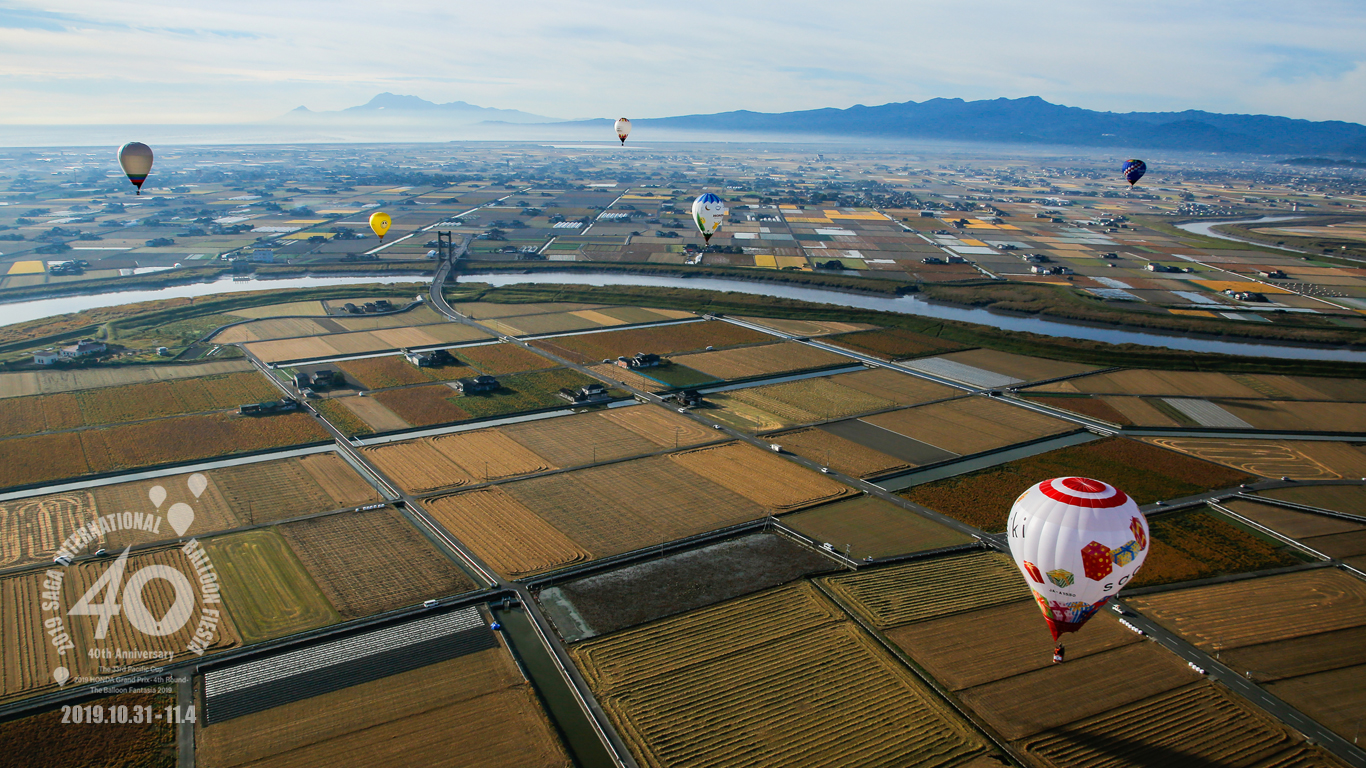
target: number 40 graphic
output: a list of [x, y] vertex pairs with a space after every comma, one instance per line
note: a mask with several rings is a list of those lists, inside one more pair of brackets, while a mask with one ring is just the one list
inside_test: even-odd
[[[142, 633], [154, 636], [165, 636], [180, 630], [192, 615], [195, 603], [193, 586], [183, 573], [169, 566], [161, 564], [148, 565], [138, 570], [124, 583], [129, 548], [125, 548], [119, 557], [95, 582], [68, 611], [68, 615], [97, 616], [99, 620], [95, 634], [96, 639], [106, 638], [111, 619], [122, 611], [125, 618]], [[156, 617], [143, 601], [143, 589], [151, 582], [158, 579], [167, 582], [175, 592], [175, 601], [160, 618]], [[102, 592], [106, 592], [104, 601], [99, 603], [92, 602]], [[118, 603], [120, 590], [123, 594], [123, 606]]]

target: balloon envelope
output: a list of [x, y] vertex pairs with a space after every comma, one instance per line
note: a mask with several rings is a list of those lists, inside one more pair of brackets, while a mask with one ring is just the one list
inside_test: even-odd
[[1136, 504], [1126, 493], [1101, 481], [1077, 477], [1061, 477], [1038, 483], [1019, 496], [1013, 505], [1008, 524], [1008, 539], [1011, 553], [1033, 594], [1055, 639], [1063, 633], [1076, 631], [1133, 577], [1146, 558], [1149, 539], [1148, 523]]
[[369, 218], [369, 224], [373, 232], [382, 240], [389, 229], [392, 222], [391, 217], [386, 213], [377, 211], [371, 214]]
[[1143, 160], [1137, 159], [1130, 159], [1123, 165], [1123, 174], [1126, 180], [1133, 186], [1146, 172], [1146, 164]]
[[121, 147], [118, 153], [119, 162], [123, 170], [140, 194], [140, 190], [153, 164], [153, 152], [148, 146], [140, 142], [128, 142]]
[[614, 127], [617, 135], [623, 144], [631, 131], [631, 123], [629, 119], [622, 117], [617, 120]]
[[721, 226], [726, 213], [724, 202], [716, 195], [712, 193], [705, 193], [697, 198], [693, 203], [692, 210], [695, 223], [705, 240], [709, 243], [710, 238]]

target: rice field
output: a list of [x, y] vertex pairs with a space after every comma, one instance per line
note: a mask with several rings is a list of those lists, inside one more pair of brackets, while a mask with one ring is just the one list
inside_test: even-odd
[[245, 643], [259, 642], [335, 623], [341, 618], [283, 538], [274, 530], [262, 529], [208, 539], [204, 544], [222, 585], [224, 602], [236, 628]]
[[876, 558], [972, 543], [972, 538], [874, 496], [864, 496], [817, 507], [782, 517], [784, 524], [820, 542], [829, 543], [838, 551], [858, 560], [868, 557]]
[[781, 342], [777, 343], [675, 356], [672, 361], [719, 379], [733, 380], [828, 367], [852, 363], [851, 358], [796, 342]]
[[811, 320], [784, 318], [772, 318], [739, 316], [738, 319], [758, 324], [790, 334], [804, 336], [816, 336], [851, 333], [858, 331], [876, 330], [878, 328], [869, 324], [822, 320]]
[[782, 459], [745, 443], [734, 442], [684, 451], [668, 455], [671, 461], [709, 480], [776, 512], [796, 510], [856, 494], [853, 489], [828, 477]]
[[298, 413], [259, 417], [241, 417], [234, 414], [216, 413], [171, 418], [78, 431], [0, 440], [0, 488], [37, 484], [118, 470], [133, 469], [296, 445], [330, 441], [330, 434], [309, 415]]
[[735, 390], [727, 392], [728, 399], [746, 403], [760, 410], [774, 415], [784, 422], [791, 424], [801, 424], [847, 417], [892, 408], [895, 402], [842, 384], [842, 376], [812, 378]]
[[770, 434], [765, 437], [782, 446], [784, 450], [819, 463], [843, 474], [864, 479], [911, 468], [913, 465], [907, 462], [815, 427]]
[[953, 341], [897, 328], [886, 328], [833, 335], [824, 341], [885, 360], [900, 360], [964, 349], [964, 345]]
[[[61, 709], [48, 709], [0, 724], [0, 753], [13, 766], [60, 765], [83, 765], [107, 768], [171, 768], [175, 763], [175, 726], [169, 722], [123, 723], [112, 727], [107, 723], [63, 722], [65, 715]], [[141, 707], [159, 713], [175, 702], [172, 696], [143, 691], [118, 694], [83, 702], [108, 712], [120, 706], [130, 713]]]
[[995, 553], [981, 552], [932, 559], [832, 576], [824, 579], [830, 590], [845, 604], [860, 613], [878, 628], [887, 629], [940, 618], [947, 612], [959, 614], [1031, 598], [1031, 593], [1010, 557]]
[[503, 489], [494, 487], [434, 498], [423, 502], [424, 506], [445, 529], [476, 552], [480, 558], [498, 573], [513, 579], [591, 559], [591, 554]]
[[345, 373], [348, 380], [355, 381], [367, 389], [376, 389], [445, 381], [475, 375], [471, 369], [464, 366], [420, 367], [412, 364], [402, 357], [397, 355], [336, 362], [336, 367]]
[[345, 621], [420, 603], [427, 599], [457, 594], [476, 588], [472, 580], [395, 509], [385, 509], [329, 515], [284, 524], [279, 530], [327, 599]]
[[240, 359], [188, 364], [108, 367], [42, 370], [0, 373], [0, 398], [5, 398], [76, 391], [90, 389], [245, 372], [256, 370], [249, 361]]
[[574, 645], [570, 651], [612, 721], [642, 766], [839, 766], [856, 765], [941, 766], [960, 765], [991, 752], [985, 741], [905, 668], [805, 582], [730, 601]]
[[493, 392], [469, 394], [457, 398], [458, 407], [474, 418], [481, 418], [501, 416], [541, 409], [567, 406], [567, 402], [557, 395], [561, 388], [573, 389], [598, 381], [567, 367], [549, 370], [513, 374], [499, 378], [501, 388]]
[[409, 387], [378, 392], [370, 397], [413, 427], [421, 427], [458, 422], [472, 418], [472, 414], [455, 404], [457, 399], [464, 400], [451, 388], [443, 384]]
[[662, 392], [670, 388], [660, 382], [650, 379], [613, 364], [600, 364], [587, 367], [588, 369], [599, 375], [622, 383], [639, 390], [649, 392]]
[[1257, 476], [1275, 478], [1285, 476], [1295, 480], [1327, 480], [1366, 477], [1366, 444], [1321, 441], [1265, 440], [1147, 437], [1145, 441], [1209, 461], [1226, 465]]
[[1197, 508], [1150, 517], [1151, 548], [1142, 568], [1130, 583], [1129, 587], [1143, 587], [1298, 565], [1308, 559], [1275, 539], [1240, 525], [1233, 524], [1227, 517], [1211, 509]]
[[1366, 486], [1354, 485], [1339, 485], [1335, 486], [1309, 486], [1281, 488], [1259, 491], [1258, 495], [1328, 510], [1361, 515], [1366, 515]]
[[888, 401], [897, 406], [905, 406], [954, 397], [961, 393], [957, 389], [932, 382], [922, 378], [883, 368], [878, 368], [831, 377], [833, 381], [845, 387], [851, 388]]
[[381, 768], [462, 764], [506, 768], [569, 768], [572, 764], [530, 684], [524, 680], [506, 647], [500, 646], [207, 726], [201, 717], [195, 732], [195, 763], [206, 768], [231, 768], [244, 765], [330, 768], [354, 762], [362, 754], [366, 765]]
[[557, 367], [557, 363], [518, 345], [500, 342], [501, 343], [464, 347], [452, 351], [456, 357], [467, 365], [485, 374], [500, 375]]
[[983, 369], [1027, 382], [1080, 374], [1096, 370], [1096, 366], [1022, 355], [987, 349], [974, 349], [942, 355], [943, 359]]
[[1138, 441], [1114, 437], [1062, 448], [976, 471], [915, 486], [902, 493], [905, 498], [988, 532], [1003, 531], [1011, 506], [1016, 498], [1033, 484], [1050, 477], [1077, 476], [1097, 479], [1122, 489], [1141, 505], [1191, 495], [1213, 489], [1232, 487], [1254, 479], [1249, 475]]
[[717, 321], [700, 321], [657, 327], [636, 328], [571, 335], [533, 341], [532, 345], [581, 364], [631, 355], [641, 352], [670, 356], [704, 349], [709, 346], [725, 347], [773, 341], [773, 336], [730, 323]]
[[298, 338], [282, 338], [274, 340], [255, 340], [229, 335], [238, 328], [228, 330], [214, 340], [219, 343], [244, 342], [244, 347], [253, 355], [268, 363], [289, 362], [397, 350], [410, 347], [428, 347], [489, 338], [487, 334], [470, 326], [456, 323], [438, 324], [319, 335], [309, 335]]
[[1096, 374], [1041, 386], [1034, 391], [1073, 392], [1096, 394], [1265, 399], [1278, 400], [1326, 400], [1342, 402], [1361, 402], [1366, 399], [1366, 388], [1361, 380], [1255, 374], [1231, 374], [1184, 371], [1165, 371], [1133, 369]]
[[1221, 408], [1258, 429], [1294, 432], [1318, 432], [1361, 433], [1366, 432], [1366, 403], [1316, 402], [1302, 402], [1271, 400], [1250, 401], [1220, 400], [1215, 403]]
[[451, 434], [396, 442], [362, 448], [363, 452], [375, 466], [409, 492], [423, 492], [543, 471], [554, 467], [497, 428], [456, 432]]
[[1001, 403], [987, 397], [967, 397], [865, 417], [866, 422], [959, 455], [969, 455], [1076, 430], [1075, 425], [1025, 409]]

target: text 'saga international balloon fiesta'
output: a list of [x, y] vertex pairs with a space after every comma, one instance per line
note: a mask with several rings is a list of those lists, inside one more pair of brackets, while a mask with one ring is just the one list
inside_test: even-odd
[[1095, 612], [1114, 596], [1132, 578], [1146, 558], [1149, 540], [1148, 523], [1135, 502], [1126, 493], [1102, 481], [1079, 477], [1063, 477], [1042, 481], [1027, 490], [1016, 499], [1008, 520], [1008, 539], [1012, 556], [1028, 584], [1055, 640], [1063, 633], [1076, 632]]

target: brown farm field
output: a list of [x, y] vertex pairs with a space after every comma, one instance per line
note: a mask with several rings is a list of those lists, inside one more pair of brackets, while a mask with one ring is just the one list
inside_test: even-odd
[[641, 766], [836, 766], [859, 765], [937, 766], [962, 765], [992, 752], [983, 739], [912, 674], [805, 581], [682, 614], [577, 644], [570, 651], [604, 708]]
[[377, 768], [405, 768], [416, 765], [451, 768], [473, 764], [493, 768], [569, 768], [572, 764], [529, 683], [524, 680], [506, 647], [501, 646], [207, 726], [200, 720], [195, 729], [195, 762], [205, 768], [232, 768], [239, 766], [332, 768], [352, 763], [363, 754], [365, 765]]
[[1105, 399], [1091, 396], [1071, 396], [1026, 394], [1025, 399], [1047, 406], [1061, 409], [1121, 426], [1131, 426], [1135, 424], [1134, 420]]
[[773, 511], [792, 511], [857, 494], [853, 489], [828, 477], [783, 460], [746, 443], [733, 442], [721, 445], [698, 448], [671, 454], [668, 458], [707, 480], [725, 487]]
[[504, 342], [463, 347], [453, 350], [456, 357], [467, 365], [485, 374], [500, 375], [557, 367], [557, 363], [517, 345]]
[[781, 522], [819, 542], [829, 543], [838, 551], [860, 560], [866, 557], [882, 557], [972, 543], [972, 538], [875, 497], [865, 496], [825, 505], [784, 516]]
[[1351, 379], [1252, 374], [1230, 374], [1184, 371], [1165, 371], [1133, 369], [1101, 373], [1041, 386], [1035, 391], [1078, 392], [1100, 394], [1199, 397], [1265, 398], [1275, 400], [1326, 400], [1344, 402], [1361, 402], [1366, 400], [1366, 382]]
[[959, 455], [969, 455], [1049, 436], [1075, 431], [1076, 425], [984, 397], [965, 397], [933, 404], [883, 413], [865, 418], [866, 422]]
[[1308, 559], [1274, 539], [1232, 522], [1225, 516], [1212, 509], [1202, 507], [1149, 517], [1152, 545], [1144, 564], [1130, 584], [1131, 588], [1152, 586], [1297, 565]]
[[40, 483], [118, 470], [138, 468], [325, 441], [330, 435], [307, 414], [298, 413], [260, 417], [241, 417], [234, 414], [217, 413], [178, 417], [81, 431], [0, 440], [0, 487]]
[[790, 334], [805, 336], [818, 336], [834, 334], [845, 334], [860, 331], [876, 330], [877, 327], [868, 324], [821, 320], [805, 320], [785, 318], [771, 318], [738, 316], [738, 319], [758, 324]]
[[1336, 486], [1307, 486], [1282, 488], [1260, 491], [1259, 495], [1328, 510], [1366, 516], [1366, 486], [1356, 485], [1338, 485]]
[[336, 367], [345, 373], [348, 380], [356, 381], [367, 389], [376, 389], [444, 381], [472, 375], [471, 370], [464, 366], [419, 367], [408, 362], [402, 356], [394, 355], [336, 362]]
[[910, 463], [815, 427], [770, 434], [765, 437], [782, 446], [784, 450], [819, 463], [847, 475], [866, 479], [913, 467]]
[[730, 323], [715, 321], [700, 321], [657, 327], [633, 328], [572, 335], [532, 341], [532, 345], [581, 364], [586, 364], [642, 352], [670, 356], [704, 349], [709, 346], [728, 347], [774, 341], [773, 336]]
[[[353, 438], [359, 435], [364, 435], [379, 431], [383, 431], [372, 425], [364, 419], [355, 411], [347, 407], [346, 401], [354, 400], [369, 405], [374, 401], [359, 397], [345, 399], [329, 398], [316, 400], [311, 403], [312, 408], [322, 415], [327, 422], [347, 436]], [[406, 422], [402, 422], [396, 417], [392, 417], [403, 424], [402, 428], [408, 428]]]
[[463, 421], [471, 418], [471, 414], [456, 405], [456, 400], [461, 399], [453, 389], [443, 384], [430, 385], [382, 391], [373, 395], [374, 400], [414, 427], [419, 427]]
[[254, 643], [335, 623], [340, 617], [286, 542], [274, 529], [248, 531], [210, 539], [204, 545], [219, 577], [227, 610], [244, 643]]
[[544, 471], [555, 468], [498, 428], [457, 432], [451, 434], [400, 441], [362, 449], [380, 470], [411, 492], [422, 492]]
[[1316, 402], [1302, 402], [1271, 400], [1216, 400], [1216, 405], [1258, 429], [1294, 432], [1307, 432], [1366, 433], [1366, 403]]
[[973, 349], [939, 356], [946, 360], [979, 368], [1021, 380], [1026, 382], [1079, 374], [1097, 370], [1095, 366], [1034, 357], [987, 349]]
[[931, 508], [988, 532], [1003, 531], [1011, 506], [1016, 498], [1033, 484], [1050, 477], [1073, 476], [1089, 477], [1109, 483], [1125, 491], [1141, 505], [1236, 485], [1252, 479], [1249, 475], [1137, 441], [1114, 437], [1062, 448], [977, 471], [912, 487], [901, 494], [911, 501]]
[[885, 629], [940, 618], [949, 606], [952, 613], [957, 614], [1030, 598], [1030, 591], [1010, 558], [996, 553], [979, 552], [938, 558], [826, 577], [824, 581], [841, 602], [864, 616], [878, 628]]
[[[169, 722], [127, 723], [112, 725], [107, 722], [63, 722], [65, 715], [61, 709], [51, 709], [0, 724], [0, 754], [10, 766], [34, 766], [46, 764], [108, 768], [173, 768], [175, 764], [175, 726]], [[107, 713], [116, 707], [125, 707], [131, 716], [136, 708], [144, 707], [158, 713], [174, 703], [172, 696], [140, 691], [120, 694], [84, 702]]]
[[1147, 437], [1145, 441], [1214, 462], [1236, 468], [1253, 475], [1275, 478], [1285, 476], [1295, 480], [1323, 480], [1366, 477], [1366, 444], [1341, 442], [1317, 441]]
[[40, 370], [0, 373], [0, 398], [6, 398], [74, 391], [233, 373], [252, 372], [256, 369], [246, 359], [187, 364], [83, 368], [55, 370]]
[[956, 396], [961, 392], [954, 388], [932, 382], [918, 377], [887, 369], [880, 368], [833, 376], [831, 380], [843, 386], [855, 389], [890, 401], [893, 405], [900, 406], [912, 405]]
[[812, 378], [729, 391], [727, 395], [729, 399], [746, 403], [760, 410], [777, 416], [786, 423], [796, 424], [837, 419], [892, 408], [895, 402], [851, 387], [842, 386], [842, 376]]
[[502, 489], [494, 487], [430, 499], [422, 502], [438, 522], [458, 539], [469, 546], [495, 571], [510, 578], [516, 578], [590, 559], [592, 555]]
[[279, 530], [329, 601], [345, 621], [419, 603], [426, 599], [452, 595], [471, 590], [476, 586], [456, 565], [394, 509], [386, 509], [329, 515], [285, 524]]
[[901, 360], [965, 349], [964, 345], [957, 342], [895, 328], [888, 328], [839, 334], [826, 338], [827, 342], [886, 360]]
[[672, 361], [719, 379], [734, 380], [782, 373], [852, 364], [853, 360], [844, 356], [796, 342], [780, 342], [776, 343], [676, 356]]

